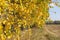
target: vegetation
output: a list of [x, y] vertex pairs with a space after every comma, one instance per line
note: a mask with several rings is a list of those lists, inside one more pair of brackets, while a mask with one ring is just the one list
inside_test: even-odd
[[[31, 32], [31, 27], [34, 27], [31, 25], [35, 25], [40, 28], [41, 27], [45, 24], [45, 22], [49, 16], [49, 11], [48, 13], [49, 8], [48, 4], [52, 1], [50, 0], [0, 0], [0, 34], [1, 40], [4, 40], [12, 38], [14, 35], [15, 34], [16, 35], [17, 34], [16, 38], [17, 37], [15, 40], [20, 40], [21, 30], [21, 28], [25, 28], [23, 29], [27, 28], [29, 30], [27, 30], [29, 34], [30, 37], [32, 30]], [[28, 39], [30, 40], [30, 38]]]

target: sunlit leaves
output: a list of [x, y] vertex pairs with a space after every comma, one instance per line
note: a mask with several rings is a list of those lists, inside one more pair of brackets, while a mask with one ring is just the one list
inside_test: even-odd
[[[0, 14], [2, 19], [2, 21], [0, 25], [0, 32], [4, 34], [5, 33], [5, 36], [7, 36], [7, 38], [11, 38], [12, 35], [13, 35], [15, 32], [17, 35], [20, 35], [20, 31], [21, 30], [20, 27], [27, 28], [30, 34], [31, 34], [31, 28], [30, 28], [30, 25], [32, 27], [33, 24], [37, 25], [37, 27], [39, 27], [42, 26], [43, 24], [45, 24], [45, 21], [47, 20], [48, 17], [49, 17], [48, 9], [49, 9], [48, 5], [50, 3], [51, 0], [2, 0], [0, 1], [0, 12], [1, 14]], [[3, 23], [5, 26], [2, 26]], [[12, 27], [14, 31], [12, 31]], [[14, 25], [12, 26], [12, 25]], [[4, 37], [2, 36], [2, 37]], [[5, 27], [5, 28], [4, 27]], [[4, 29], [3, 28], [4, 28]], [[4, 30], [4, 31], [3, 31]]]

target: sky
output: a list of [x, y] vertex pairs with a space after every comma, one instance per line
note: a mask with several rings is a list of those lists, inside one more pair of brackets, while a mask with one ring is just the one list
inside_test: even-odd
[[[52, 3], [49, 5], [54, 7], [49, 9], [50, 17], [49, 18], [54, 21], [58, 20], [59, 22], [60, 18], [60, 7], [59, 7], [55, 5], [53, 4], [55, 3]], [[57, 0], [55, 0], [51, 0], [54, 2], [60, 2], [60, 0], [55, 1]]]

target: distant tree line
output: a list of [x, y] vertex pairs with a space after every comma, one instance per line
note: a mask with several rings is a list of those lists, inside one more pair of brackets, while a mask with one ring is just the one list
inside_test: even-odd
[[45, 23], [47, 24], [60, 24], [60, 21], [49, 21], [47, 22]]

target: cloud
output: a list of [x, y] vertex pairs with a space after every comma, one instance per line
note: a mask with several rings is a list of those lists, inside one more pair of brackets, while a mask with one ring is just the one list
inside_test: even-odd
[[53, 3], [50, 3], [49, 6], [53, 6], [51, 7], [57, 6]]

